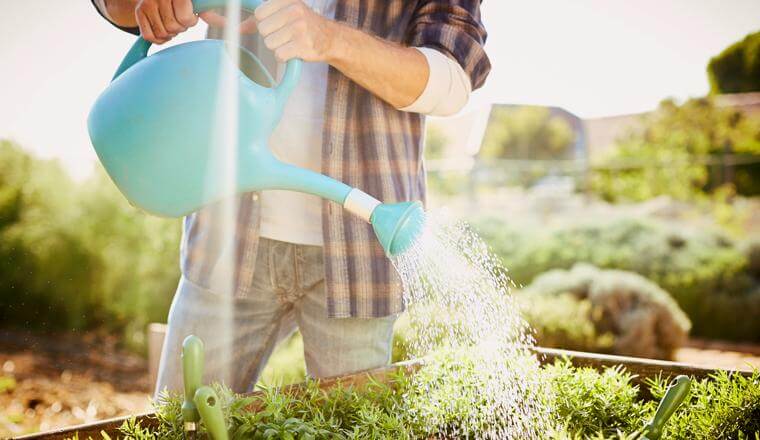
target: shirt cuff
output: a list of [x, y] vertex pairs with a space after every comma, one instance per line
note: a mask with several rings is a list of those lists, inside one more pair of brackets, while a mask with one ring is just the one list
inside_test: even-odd
[[106, 5], [106, 0], [91, 0], [98, 13], [111, 24], [119, 29], [139, 36], [140, 34], [139, 27], [135, 27], [131, 28], [119, 26], [120, 25], [115, 24], [112, 18], [108, 12]]
[[456, 61], [437, 50], [425, 47], [416, 48], [424, 55], [428, 63], [429, 69], [429, 75], [427, 83], [421, 95], [410, 105], [399, 110], [407, 112], [419, 113], [432, 116], [448, 116], [456, 113], [462, 109], [468, 101], [472, 86], [468, 75]]
[[109, 14], [106, 7], [105, 0], [93, 0], [93, 3], [100, 13], [104, 18], [111, 22], [113, 22], [113, 20]]

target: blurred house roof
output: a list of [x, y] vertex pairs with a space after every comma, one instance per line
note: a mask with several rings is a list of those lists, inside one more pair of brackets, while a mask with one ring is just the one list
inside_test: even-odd
[[587, 144], [590, 157], [596, 157], [603, 154], [614, 146], [616, 139], [629, 132], [639, 130], [643, 127], [642, 120], [647, 113], [637, 113], [633, 114], [628, 114], [584, 119], [583, 123], [587, 134]]
[[[589, 154], [593, 157], [604, 153], [614, 146], [615, 140], [629, 132], [642, 129], [642, 117], [650, 112], [645, 113], [629, 114], [585, 119], [583, 122], [586, 129]], [[716, 95], [713, 100], [718, 107], [729, 107], [753, 115], [760, 115], [760, 92], [747, 93]]]
[[753, 92], [749, 93], [727, 94], [721, 95], [717, 95], [714, 97], [716, 105], [723, 107], [731, 107], [749, 114], [756, 115], [760, 115], [760, 92]]

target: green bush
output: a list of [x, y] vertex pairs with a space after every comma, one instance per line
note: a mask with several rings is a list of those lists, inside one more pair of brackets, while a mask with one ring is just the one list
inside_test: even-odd
[[[593, 324], [594, 330], [592, 334], [608, 334], [613, 336], [612, 352], [617, 354], [650, 358], [671, 358], [674, 350], [680, 347], [686, 340], [690, 326], [688, 318], [669, 295], [655, 284], [637, 274], [616, 270], [601, 270], [586, 264], [577, 264], [570, 271], [553, 270], [540, 275], [521, 294], [530, 304], [533, 298], [557, 298], [553, 319], [563, 322], [578, 318], [568, 314], [568, 309], [561, 308], [570, 296], [580, 304], [587, 303], [588, 309], [595, 311], [586, 316], [587, 322]], [[532, 315], [545, 312], [547, 306], [543, 307]]]
[[692, 334], [703, 337], [737, 340], [760, 341], [760, 292], [758, 288], [760, 282], [750, 269], [748, 258], [738, 244], [720, 233], [703, 230], [692, 230], [662, 223], [632, 219], [569, 226], [552, 230], [512, 229], [508, 222], [493, 218], [475, 220], [476, 228], [500, 258], [514, 282], [520, 285], [529, 284], [539, 275], [552, 269], [568, 269], [581, 261], [605, 269], [618, 269], [637, 273], [649, 279], [671, 294], [692, 321]]
[[757, 279], [760, 279], [760, 237], [747, 240], [742, 244], [742, 249], [748, 261], [748, 269], [750, 274]]
[[744, 39], [729, 46], [718, 55], [710, 60], [707, 68], [712, 93], [735, 93], [760, 91], [760, 31], [747, 35]]
[[5, 325], [36, 329], [85, 329], [99, 327], [125, 332], [128, 344], [141, 348], [146, 322], [164, 321], [179, 276], [178, 255], [180, 224], [175, 220], [163, 220], [143, 214], [129, 205], [101, 170], [82, 184], [73, 182], [55, 162], [32, 159], [9, 141], [0, 142], [0, 272], [0, 321]]
[[580, 436], [599, 434], [610, 437], [618, 432], [634, 432], [642, 428], [652, 413], [653, 403], [642, 401], [639, 388], [632, 383], [633, 375], [620, 368], [611, 368], [600, 372], [591, 368], [575, 368], [566, 360], [544, 367], [545, 378], [551, 383], [553, 392], [556, 397], [554, 411], [567, 432]]
[[601, 332], [597, 327], [596, 322], [599, 318], [599, 310], [595, 308], [588, 299], [580, 299], [569, 293], [562, 293], [555, 296], [533, 295], [516, 295], [522, 307], [523, 316], [533, 329], [536, 342], [538, 346], [560, 348], [570, 350], [605, 353], [613, 353], [614, 335], [607, 332]]

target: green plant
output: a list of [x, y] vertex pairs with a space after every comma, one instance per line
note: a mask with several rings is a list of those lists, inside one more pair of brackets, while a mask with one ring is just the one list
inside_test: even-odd
[[[251, 397], [237, 396], [222, 387], [216, 388], [233, 439], [291, 438], [296, 439], [390, 439], [441, 438], [443, 433], [434, 428], [441, 427], [460, 434], [455, 438], [475, 438], [489, 427], [477, 424], [477, 391], [487, 378], [474, 369], [467, 350], [440, 354], [436, 363], [428, 364], [412, 378], [401, 372], [391, 374], [385, 382], [370, 381], [362, 386], [338, 386], [322, 390], [317, 382], [311, 381], [302, 388], [286, 390], [273, 387]], [[619, 367], [599, 371], [589, 368], [576, 368], [566, 360], [542, 367], [538, 379], [548, 387], [542, 390], [551, 409], [552, 418], [542, 438], [575, 439], [638, 439], [645, 424], [653, 416], [657, 402], [644, 397], [661, 398], [669, 382], [668, 378], [656, 378], [646, 382], [647, 392], [642, 392], [631, 374]], [[664, 439], [751, 439], [760, 434], [758, 411], [760, 399], [760, 371], [749, 377], [722, 373], [694, 382], [690, 396], [667, 424]], [[122, 438], [133, 440], [183, 439], [179, 395], [165, 395], [157, 402], [156, 427], [148, 429], [133, 419], [121, 427]]]
[[[340, 386], [327, 390], [320, 389], [317, 381], [311, 381], [296, 393], [286, 392], [279, 388], [268, 388], [256, 396], [243, 398], [232, 393], [224, 387], [214, 386], [220, 398], [232, 439], [352, 439], [356, 438], [401, 439], [410, 438], [409, 425], [403, 425], [396, 411], [401, 405], [400, 392], [407, 380], [402, 374], [392, 376], [388, 385], [372, 381], [361, 387], [346, 387]], [[184, 439], [180, 417], [181, 395], [165, 394], [159, 400], [155, 417], [158, 429], [147, 430], [134, 420], [125, 423], [120, 430], [127, 440]]]
[[533, 295], [516, 295], [521, 304], [524, 317], [534, 331], [536, 344], [543, 347], [553, 347], [571, 350], [595, 352], [612, 352], [615, 339], [614, 335], [610, 333], [600, 333], [595, 324], [599, 317], [600, 311], [587, 299], [580, 299], [568, 293], [563, 293], [555, 296]]
[[98, 327], [124, 333], [127, 344], [135, 348], [142, 348], [145, 326], [149, 321], [164, 321], [179, 276], [178, 257], [180, 226], [179, 221], [159, 219], [140, 212], [129, 205], [101, 169], [83, 183], [73, 182], [55, 162], [38, 160], [26, 154], [11, 142], [1, 141], [0, 146], [0, 261], [0, 300], [4, 305], [0, 310], [0, 323], [34, 329], [85, 329]]
[[760, 91], [760, 31], [747, 35], [744, 39], [731, 45], [710, 60], [707, 69], [712, 93], [734, 93]]
[[[588, 301], [596, 313], [589, 317], [594, 326], [595, 333], [614, 335], [612, 351], [618, 354], [650, 358], [671, 358], [674, 351], [684, 343], [691, 325], [689, 320], [668, 293], [638, 274], [616, 270], [602, 270], [587, 264], [577, 264], [570, 270], [552, 270], [541, 275], [522, 291], [522, 295], [529, 298], [538, 297], [551, 298], [571, 296], [578, 301]], [[562, 319], [567, 317], [557, 316]]]
[[747, 256], [734, 241], [723, 234], [708, 230], [693, 230], [682, 225], [632, 219], [574, 224], [550, 230], [533, 230], [523, 227], [515, 228], [507, 222], [492, 217], [473, 221], [476, 229], [500, 258], [509, 275], [518, 286], [528, 284], [541, 274], [552, 269], [569, 269], [578, 262], [588, 263], [603, 269], [618, 269], [640, 274], [669, 292], [693, 323], [692, 334], [703, 337], [740, 340], [760, 340], [760, 323], [755, 317], [760, 315], [760, 280], [750, 271]]
[[[760, 434], [760, 372], [756, 371], [749, 377], [722, 371], [712, 375], [708, 380], [694, 381], [688, 398], [666, 426], [663, 438], [674, 438], [714, 440], [754, 438]], [[664, 395], [668, 382], [667, 378], [655, 377], [646, 381], [653, 396], [658, 399]]]
[[589, 368], [575, 368], [566, 360], [544, 367], [545, 377], [551, 384], [555, 399], [554, 409], [557, 418], [569, 433], [583, 436], [597, 434], [612, 435], [618, 432], [634, 432], [642, 428], [653, 411], [653, 403], [642, 401], [638, 387], [632, 383], [633, 376], [620, 367], [607, 369], [602, 372]]

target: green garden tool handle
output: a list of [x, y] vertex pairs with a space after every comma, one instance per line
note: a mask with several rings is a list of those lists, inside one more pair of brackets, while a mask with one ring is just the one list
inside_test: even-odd
[[202, 378], [204, 366], [204, 346], [201, 339], [194, 335], [190, 335], [185, 338], [182, 347], [182, 365], [184, 389], [184, 401], [182, 405], [182, 415], [186, 430], [195, 430], [193, 424], [198, 422], [200, 418], [194, 399], [196, 392], [202, 385]]
[[675, 381], [667, 390], [657, 409], [652, 421], [645, 426], [643, 439], [648, 440], [658, 440], [662, 435], [664, 426], [667, 421], [673, 414], [680, 404], [684, 401], [690, 390], [691, 380], [686, 375], [680, 375], [676, 377]]
[[197, 407], [207, 432], [212, 440], [229, 440], [229, 435], [225, 423], [218, 396], [213, 389], [207, 386], [203, 386], [197, 390], [194, 397], [194, 401]]
[[[292, 59], [288, 61], [284, 75], [279, 85], [275, 87], [278, 99], [281, 104], [287, 99], [299, 80], [302, 66], [302, 60], [298, 59]], [[137, 40], [127, 53], [118, 68], [111, 81], [114, 80], [136, 63], [147, 57], [147, 55], [152, 43], [139, 36]], [[193, 0], [194, 12], [199, 13], [213, 9], [227, 6], [228, 0]], [[252, 12], [264, 1], [262, 0], [240, 0], [242, 9]]]

